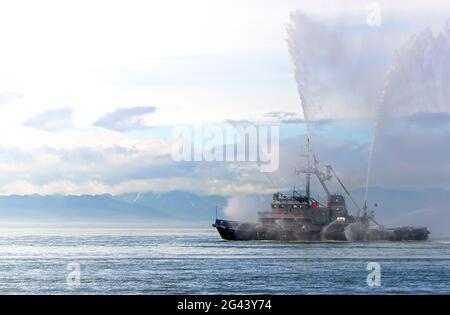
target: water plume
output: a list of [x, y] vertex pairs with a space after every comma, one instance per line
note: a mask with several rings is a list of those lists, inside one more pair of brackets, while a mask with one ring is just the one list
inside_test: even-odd
[[264, 197], [256, 195], [244, 194], [238, 194], [233, 196], [228, 199], [227, 205], [224, 209], [224, 214], [227, 219], [239, 221], [252, 222], [257, 222], [257, 212], [262, 211], [268, 211], [267, 206], [268, 208], [269, 202]]
[[401, 48], [397, 54], [388, 75], [382, 100], [381, 108], [379, 110], [381, 114], [386, 113], [393, 115], [410, 115], [421, 111], [444, 112], [449, 111], [450, 91], [450, 24], [448, 21], [443, 30], [435, 36], [429, 28], [420, 33], [412, 36]]
[[351, 223], [345, 227], [344, 232], [345, 238], [346, 236], [347, 241], [361, 241], [366, 239], [367, 231], [368, 227], [364, 224], [361, 222], [353, 222], [355, 223]]
[[300, 11], [291, 13], [291, 20], [287, 28], [289, 52], [294, 66], [294, 73], [308, 135], [313, 146], [322, 147], [321, 137], [316, 134], [321, 126], [316, 126], [311, 122], [327, 119], [334, 123], [333, 128], [336, 133], [340, 121], [345, 124], [350, 120], [366, 120], [373, 121], [373, 117], [376, 112], [376, 101], [379, 97], [383, 85], [385, 73], [390, 63], [388, 56], [392, 55], [393, 49], [389, 39], [385, 38], [381, 32], [367, 26], [364, 20], [356, 19], [352, 16], [338, 15], [333, 18], [324, 18], [308, 15]]
[[[311, 122], [323, 119], [332, 119], [333, 141], [340, 133], [339, 125], [348, 127], [349, 120], [364, 122], [368, 132], [368, 139], [358, 139], [364, 146], [369, 143], [367, 164], [361, 167], [358, 174], [352, 173], [344, 181], [365, 187], [364, 199], [367, 203], [374, 161], [377, 150], [376, 144], [379, 140], [381, 127], [388, 124], [398, 128], [395, 118], [404, 119], [421, 112], [430, 113], [449, 113], [450, 95], [450, 27], [448, 22], [440, 33], [434, 34], [431, 30], [427, 29], [411, 37], [405, 42], [405, 34], [411, 34], [411, 26], [401, 26], [384, 23], [379, 27], [368, 27], [362, 19], [342, 15], [324, 17], [309, 15], [299, 11], [291, 13], [291, 20], [287, 28], [289, 52], [293, 62], [295, 78], [310, 141], [317, 147], [326, 147], [325, 138], [317, 134], [320, 130]], [[333, 157], [333, 164], [340, 161]]]
[[389, 117], [408, 116], [418, 113], [429, 112], [449, 112], [450, 95], [450, 24], [447, 20], [444, 30], [435, 36], [429, 28], [411, 37], [400, 49], [396, 54], [394, 61], [387, 74], [385, 85], [378, 104], [374, 121], [369, 149], [369, 156], [365, 190], [365, 197], [366, 203], [368, 198], [368, 190], [378, 129]]
[[303, 112], [311, 133], [312, 121], [328, 118], [332, 119], [372, 117], [375, 107], [375, 101], [379, 96], [383, 86], [385, 73], [389, 66], [390, 60], [386, 57], [392, 55], [393, 49], [381, 32], [369, 27], [364, 23], [349, 16], [341, 15], [334, 18], [321, 19], [320, 17], [307, 15], [299, 10], [291, 14], [291, 20], [287, 27], [289, 52], [294, 66], [294, 73]]
[[344, 241], [346, 240], [344, 232], [344, 226], [341, 221], [334, 220], [328, 224], [321, 230], [320, 234], [321, 240], [325, 241], [330, 240], [340, 240]]

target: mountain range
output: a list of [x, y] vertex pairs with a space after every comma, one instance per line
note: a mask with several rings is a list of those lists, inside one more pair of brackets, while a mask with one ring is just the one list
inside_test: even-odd
[[[26, 195], [6, 195], [0, 196], [0, 221], [39, 221], [46, 220], [104, 222], [123, 222], [127, 221], [144, 222], [183, 222], [188, 226], [200, 222], [212, 222], [215, 217], [215, 207], [219, 207], [219, 216], [225, 216], [223, 210], [227, 204], [227, 197], [215, 195], [199, 195], [188, 192], [175, 190], [163, 193], [128, 193], [117, 195], [104, 194], [100, 195], [40, 195], [36, 194]], [[375, 211], [376, 220], [387, 225], [416, 225], [427, 226], [439, 235], [450, 234], [450, 191], [442, 189], [431, 189], [420, 191], [405, 190], [381, 187], [371, 187], [369, 196], [371, 201], [370, 208]], [[364, 198], [364, 189], [359, 188], [352, 191], [354, 198], [359, 201]], [[347, 203], [353, 214], [354, 210], [347, 198]], [[377, 207], [373, 207], [373, 203], [377, 203]]]
[[135, 220], [165, 221], [178, 220], [214, 220], [216, 206], [223, 208], [226, 204], [226, 197], [210, 195], [203, 196], [181, 191], [171, 191], [166, 193], [128, 193], [117, 195], [106, 194], [96, 195], [62, 195], [58, 194], [48, 195], [33, 194], [29, 195], [6, 195], [0, 196], [0, 219], [9, 221], [22, 220], [76, 220], [80, 221], [89, 220], [102, 220], [106, 221]]

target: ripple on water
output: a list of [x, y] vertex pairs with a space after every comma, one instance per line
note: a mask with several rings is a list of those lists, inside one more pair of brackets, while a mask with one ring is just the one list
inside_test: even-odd
[[[228, 293], [265, 294], [431, 294], [450, 293], [450, 240], [440, 240], [424, 242], [325, 243], [229, 242], [220, 240], [214, 230], [126, 229], [38, 230], [22, 229], [0, 234], [0, 293], [51, 294], [75, 293], [80, 294], [212, 294]], [[373, 288], [367, 286], [366, 279], [369, 272], [366, 268], [369, 261], [379, 262], [381, 267], [381, 287]], [[69, 286], [66, 281], [69, 271], [66, 266], [70, 262], [80, 263], [80, 286]]]

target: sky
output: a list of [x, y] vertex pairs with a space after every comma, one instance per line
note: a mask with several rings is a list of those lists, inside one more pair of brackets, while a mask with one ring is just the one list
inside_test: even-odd
[[[334, 118], [335, 127], [317, 125], [324, 148], [323, 159], [336, 159], [339, 151], [355, 153], [355, 163], [337, 160], [344, 174], [352, 184], [361, 185], [371, 128], [338, 106], [352, 100], [363, 113], [372, 113], [364, 119], [372, 119], [376, 101], [371, 102], [381, 91], [387, 71], [395, 61], [395, 54], [411, 36], [429, 27], [434, 34], [441, 31], [450, 15], [450, 4], [445, 1], [375, 1], [381, 9], [381, 26], [369, 30], [380, 45], [372, 45], [372, 51], [338, 51], [317, 32], [316, 23], [335, 30], [328, 34], [337, 41], [346, 39], [339, 34], [354, 33], [364, 36], [367, 15], [371, 13], [370, 1], [292, 1], [288, 0], [206, 1], [0, 1], [0, 189], [0, 194], [60, 193], [67, 194], [87, 194], [182, 190], [205, 194], [229, 195], [238, 192], [268, 192], [296, 181], [288, 178], [296, 162], [290, 156], [282, 156], [287, 165], [277, 174], [261, 174], [251, 163], [175, 163], [170, 156], [172, 141], [169, 135], [174, 126], [186, 124], [221, 124], [227, 121], [255, 121], [282, 125], [283, 152], [291, 151], [291, 142], [286, 139], [304, 134], [305, 124], [286, 121], [281, 117], [291, 117], [300, 121], [304, 118], [295, 77], [295, 69], [287, 43], [291, 13], [300, 10], [305, 17], [313, 19], [304, 42], [329, 53], [324, 59], [307, 59], [308, 64], [330, 80], [317, 80], [337, 87], [334, 93], [325, 95], [329, 109], [314, 111], [316, 120]], [[445, 122], [425, 140], [427, 144], [447, 140], [446, 105], [439, 107], [438, 117], [426, 116], [434, 127], [435, 118]], [[436, 185], [450, 188], [447, 178], [450, 170], [445, 153], [437, 162]], [[411, 173], [405, 171], [391, 176], [388, 184], [404, 186], [411, 183]], [[347, 65], [336, 66], [342, 56], [350, 59], [353, 52], [360, 58], [349, 73]], [[389, 164], [392, 169], [415, 169], [418, 162], [423, 174], [426, 170], [419, 160], [406, 166]], [[400, 119], [429, 109], [419, 104], [413, 112], [400, 112]], [[431, 126], [420, 125], [412, 131], [426, 138], [423, 131]], [[385, 140], [406, 135], [392, 132]], [[400, 160], [412, 152], [406, 150], [396, 157]], [[398, 147], [392, 143], [385, 144], [391, 152]], [[385, 166], [386, 160], [380, 159], [378, 163]], [[360, 70], [373, 68], [374, 72]], [[353, 83], [359, 82], [358, 90]]]

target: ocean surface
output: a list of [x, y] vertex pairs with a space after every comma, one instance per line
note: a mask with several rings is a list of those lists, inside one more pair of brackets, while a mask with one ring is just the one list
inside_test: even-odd
[[[425, 242], [325, 243], [237, 242], [223, 241], [213, 228], [196, 229], [128, 228], [89, 228], [71, 229], [1, 228], [0, 233], [0, 294], [450, 294], [450, 240], [433, 240]], [[369, 286], [367, 278], [372, 269], [366, 270], [369, 262], [379, 263], [379, 286]]]

